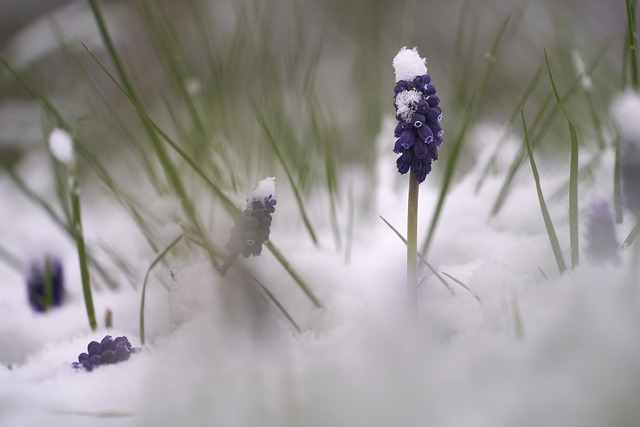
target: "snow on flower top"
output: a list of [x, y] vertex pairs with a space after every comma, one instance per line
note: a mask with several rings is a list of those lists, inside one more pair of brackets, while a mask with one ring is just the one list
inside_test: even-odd
[[270, 196], [275, 196], [275, 177], [267, 177], [259, 182], [255, 188], [249, 193], [248, 200], [263, 200]]
[[56, 128], [50, 133], [48, 141], [50, 151], [55, 158], [62, 163], [68, 165], [74, 162], [73, 144], [72, 139], [70, 134], [64, 130], [59, 128]]
[[413, 80], [416, 76], [420, 76], [427, 74], [426, 59], [420, 57], [417, 48], [409, 49], [403, 47], [393, 59], [393, 66], [395, 70], [396, 82], [403, 80]]

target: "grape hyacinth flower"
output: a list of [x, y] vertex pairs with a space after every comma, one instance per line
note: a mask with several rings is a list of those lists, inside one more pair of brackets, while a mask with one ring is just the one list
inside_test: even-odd
[[246, 209], [236, 221], [231, 231], [231, 235], [227, 244], [227, 248], [230, 252], [230, 256], [220, 268], [219, 271], [223, 276], [240, 253], [243, 257], [258, 256], [261, 254], [263, 244], [268, 242], [272, 220], [271, 214], [275, 211], [276, 201], [274, 197], [275, 191], [275, 178], [270, 177], [262, 180], [258, 184], [248, 195], [247, 200]]
[[615, 265], [619, 265], [621, 261], [619, 252], [620, 248], [616, 235], [615, 224], [613, 212], [608, 203], [604, 201], [600, 201], [591, 205], [587, 213], [587, 246], [586, 251], [589, 258], [593, 263], [600, 264], [611, 263]]
[[54, 307], [58, 307], [63, 304], [65, 295], [64, 278], [62, 265], [58, 259], [46, 257], [42, 265], [35, 263], [31, 265], [27, 277], [27, 290], [29, 303], [33, 310], [37, 312], [44, 312]]
[[611, 113], [619, 133], [621, 141], [621, 168], [622, 190], [622, 199], [625, 206], [640, 217], [640, 122], [638, 119], [640, 112], [640, 94], [630, 90], [617, 97], [612, 106]]
[[100, 342], [92, 341], [87, 345], [87, 351], [80, 354], [77, 362], [73, 362], [72, 365], [75, 369], [79, 369], [83, 368], [87, 371], [91, 371], [101, 365], [113, 364], [124, 361], [129, 359], [131, 354], [138, 350], [132, 347], [127, 337], [123, 336], [113, 338], [108, 334]]
[[431, 169], [432, 162], [438, 158], [437, 148], [443, 143], [443, 129], [439, 123], [442, 118], [442, 113], [435, 87], [431, 83], [431, 78], [428, 74], [424, 59], [420, 57], [416, 48], [412, 49], [402, 48], [393, 60], [396, 76], [396, 84], [394, 90], [394, 104], [398, 123], [393, 134], [397, 138], [393, 151], [401, 156], [396, 161], [398, 171], [402, 174], [410, 172], [416, 176], [419, 183], [423, 182]]
[[409, 178], [407, 228], [407, 289], [413, 318], [417, 317], [417, 224], [419, 187], [431, 170], [432, 162], [438, 158], [437, 148], [442, 144], [443, 129], [439, 123], [442, 117], [442, 113], [435, 87], [431, 83], [431, 78], [427, 73], [426, 60], [421, 58], [416, 48], [410, 49], [403, 47], [393, 59], [393, 66], [395, 71], [394, 106], [398, 123], [394, 132], [396, 139], [393, 151], [401, 156], [395, 161], [399, 173], [404, 174], [410, 171]]

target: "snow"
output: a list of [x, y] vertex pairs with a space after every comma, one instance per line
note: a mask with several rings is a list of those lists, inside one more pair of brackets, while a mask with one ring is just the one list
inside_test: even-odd
[[62, 129], [56, 128], [49, 134], [49, 147], [52, 154], [59, 162], [68, 165], [74, 162], [73, 142], [70, 134]]
[[611, 115], [621, 136], [625, 139], [637, 145], [640, 151], [640, 94], [630, 89], [615, 98], [612, 104], [611, 111]]
[[421, 58], [416, 48], [410, 49], [403, 47], [393, 59], [393, 65], [395, 73], [396, 82], [403, 80], [412, 80], [417, 76], [427, 74], [426, 59]]
[[[88, 372], [72, 370], [71, 363], [90, 341], [123, 334], [139, 347], [138, 315], [141, 279], [114, 292], [104, 288], [93, 294], [99, 320], [108, 307], [114, 314], [114, 329], [91, 332], [87, 324], [74, 246], [5, 181], [0, 180], [2, 198], [17, 201], [0, 212], [0, 229], [4, 246], [24, 255], [41, 246], [51, 246], [64, 262], [69, 298], [65, 306], [40, 316], [29, 311], [22, 276], [0, 263], [3, 284], [0, 288], [0, 423], [5, 427], [51, 425], [143, 426], [200, 425], [280, 427], [285, 426], [539, 426], [588, 427], [638, 424], [640, 385], [640, 300], [631, 251], [621, 252], [621, 265], [594, 265], [585, 260], [575, 271], [558, 275], [529, 173], [517, 181], [502, 213], [487, 220], [507, 163], [499, 162], [477, 195], [474, 187], [484, 165], [480, 160], [453, 186], [428, 259], [434, 267], [463, 281], [481, 300], [455, 284], [453, 295], [427, 270], [419, 294], [419, 324], [408, 324], [404, 303], [405, 246], [376, 215], [380, 214], [402, 232], [405, 219], [406, 180], [396, 173], [392, 147], [393, 118], [388, 118], [380, 134], [376, 187], [357, 180], [363, 171], [351, 170], [355, 190], [376, 191], [372, 217], [356, 220], [351, 260], [345, 264], [343, 253], [330, 249], [330, 226], [318, 231], [323, 245], [318, 249], [300, 235], [301, 228], [286, 220], [296, 209], [294, 197], [282, 190], [270, 237], [325, 304], [321, 310], [314, 307], [269, 253], [246, 262], [298, 321], [304, 332], [297, 334], [274, 307], [265, 301], [252, 282], [244, 282], [230, 272], [224, 278], [186, 244], [155, 269], [147, 289], [146, 311], [147, 345], [127, 361]], [[110, 204], [85, 202], [83, 208], [87, 241], [108, 241], [142, 276], [153, 258], [127, 213]], [[424, 237], [440, 186], [429, 176], [420, 193], [420, 233]], [[566, 200], [548, 203], [565, 256], [570, 252]], [[168, 222], [160, 227], [171, 238], [176, 232], [174, 200], [161, 199], [154, 202]], [[555, 189], [565, 185], [566, 171], [550, 172], [540, 163], [544, 189]], [[477, 146], [494, 143], [501, 129], [484, 122], [477, 131]], [[43, 191], [53, 184], [46, 180], [46, 159], [30, 159], [30, 176], [41, 177]], [[249, 197], [264, 197], [274, 192], [274, 177], [260, 181]], [[613, 158], [605, 156], [594, 174], [603, 177], [612, 176]], [[581, 201], [601, 192], [599, 188], [584, 186]], [[513, 154], [522, 142], [515, 140], [500, 155]], [[342, 203], [338, 218], [346, 218], [346, 203]], [[617, 227], [623, 236], [629, 231], [626, 225]], [[604, 178], [595, 184], [610, 187]]]
[[411, 122], [413, 115], [415, 112], [417, 103], [423, 98], [420, 92], [416, 90], [407, 90], [401, 92], [396, 95], [395, 101], [397, 108], [396, 113], [406, 122]]
[[248, 200], [263, 200], [268, 197], [272, 195], [275, 199], [275, 177], [267, 177], [260, 181], [254, 189], [250, 192], [248, 196]]

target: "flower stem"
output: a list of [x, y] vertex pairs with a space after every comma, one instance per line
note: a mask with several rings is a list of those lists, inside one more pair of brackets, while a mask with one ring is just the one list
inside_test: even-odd
[[417, 227], [418, 207], [419, 183], [415, 173], [410, 173], [410, 179], [408, 197], [407, 235], [407, 287], [409, 302], [413, 308], [414, 313], [417, 313]]
[[221, 276], [224, 276], [229, 269], [235, 261], [238, 256], [239, 256], [240, 252], [241, 251], [235, 250], [237, 251], [232, 252], [222, 265], [220, 267], [218, 270]]
[[75, 172], [73, 165], [70, 165], [69, 171], [70, 189], [70, 194], [72, 207], [73, 223], [73, 232], [76, 242], [78, 252], [83, 292], [89, 323], [92, 330], [97, 329], [97, 323], [93, 303], [89, 272], [88, 267], [87, 256], [83, 234], [81, 216], [81, 212], [77, 178]]

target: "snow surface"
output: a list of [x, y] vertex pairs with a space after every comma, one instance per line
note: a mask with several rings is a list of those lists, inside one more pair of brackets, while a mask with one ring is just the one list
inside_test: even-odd
[[393, 59], [393, 65], [395, 72], [396, 82], [403, 80], [413, 80], [416, 76], [420, 76], [427, 73], [426, 60], [420, 57], [417, 48], [409, 49], [403, 47]]
[[[640, 296], [630, 251], [621, 252], [621, 266], [596, 266], [584, 260], [577, 270], [559, 276], [541, 218], [533, 182], [528, 172], [517, 182], [503, 211], [495, 219], [487, 220], [507, 163], [522, 142], [515, 139], [505, 146], [482, 190], [475, 195], [475, 186], [488, 150], [479, 150], [477, 165], [456, 183], [446, 203], [444, 215], [428, 258], [434, 267], [464, 281], [480, 300], [453, 283], [453, 295], [427, 270], [419, 294], [419, 324], [409, 324], [405, 316], [405, 246], [376, 215], [380, 214], [401, 231], [405, 220], [406, 177], [397, 175], [392, 150], [394, 121], [390, 118], [382, 129], [376, 186], [361, 181], [362, 171], [351, 171], [355, 191], [375, 191], [374, 215], [366, 219], [359, 207], [350, 262], [344, 262], [344, 253], [332, 250], [330, 224], [321, 229], [322, 249], [313, 247], [300, 224], [285, 220], [296, 216], [295, 197], [281, 188], [271, 238], [322, 300], [325, 308], [316, 310], [269, 253], [244, 264], [264, 281], [305, 331], [298, 335], [252, 284], [239, 281], [232, 270], [222, 279], [203, 258], [182, 246], [168, 257], [166, 266], [158, 265], [147, 289], [146, 320], [148, 345], [128, 361], [87, 372], [72, 370], [71, 363], [89, 342], [107, 335], [126, 335], [134, 346], [140, 346], [138, 324], [140, 282], [153, 257], [129, 216], [112, 203], [82, 199], [86, 238], [90, 245], [106, 240], [138, 273], [131, 287], [124, 276], [119, 291], [99, 290], [93, 295], [99, 317], [109, 308], [114, 312], [114, 329], [89, 331], [73, 244], [5, 180], [0, 180], [1, 199], [15, 201], [0, 211], [3, 245], [26, 259], [42, 250], [59, 254], [66, 269], [69, 297], [66, 305], [41, 316], [28, 310], [23, 276], [0, 263], [0, 426], [74, 426], [339, 426], [531, 426], [596, 427], [640, 424]], [[581, 201], [598, 200], [611, 185], [613, 153], [605, 152], [592, 186], [582, 185]], [[440, 185], [430, 177], [420, 188], [420, 233], [428, 226]], [[28, 159], [21, 171], [42, 194], [54, 190], [43, 160]], [[549, 205], [566, 259], [570, 251], [565, 199]], [[544, 188], [550, 191], [565, 185], [567, 172], [546, 170], [539, 160]], [[484, 123], [473, 140], [481, 147], [497, 141], [503, 129]], [[175, 236], [174, 205], [163, 198], [156, 203], [168, 217], [161, 226]], [[272, 181], [257, 186], [260, 196]], [[316, 225], [325, 220], [318, 208]], [[345, 219], [347, 202], [338, 216]], [[628, 224], [618, 228], [626, 236]]]
[[70, 134], [62, 129], [56, 128], [49, 134], [49, 147], [52, 154], [57, 160], [66, 165], [73, 163], [74, 159], [73, 143]]

